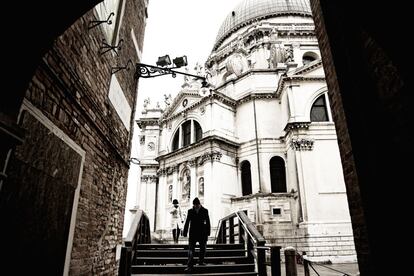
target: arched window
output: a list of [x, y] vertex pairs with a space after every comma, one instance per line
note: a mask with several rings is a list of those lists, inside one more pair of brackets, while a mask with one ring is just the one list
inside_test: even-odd
[[191, 121], [187, 121], [182, 125], [183, 141], [183, 148], [191, 143]]
[[324, 94], [320, 96], [316, 99], [316, 100], [312, 106], [310, 116], [311, 121], [314, 122], [329, 121], [328, 116], [325, 99], [325, 95]]
[[319, 58], [317, 54], [313, 52], [307, 52], [303, 55], [302, 59], [303, 65], [306, 65], [311, 62]]
[[195, 121], [194, 121], [195, 137], [195, 142], [196, 142], [202, 139], [202, 129], [199, 123]]
[[178, 149], [179, 147], [179, 131], [178, 129], [174, 136], [172, 145], [172, 149], [173, 151]]
[[249, 161], [243, 161], [241, 165], [241, 174], [242, 190], [242, 194], [243, 196], [252, 194], [252, 188], [251, 171], [251, 167]]
[[271, 192], [274, 193], [282, 193], [287, 192], [286, 179], [285, 163], [283, 159], [278, 156], [276, 156], [271, 158], [269, 163], [270, 167], [271, 185]]
[[202, 139], [202, 129], [200, 125], [197, 121], [193, 120], [187, 120], [177, 129], [175, 134], [174, 135], [171, 147], [172, 151], [178, 150], [179, 148], [187, 146]]

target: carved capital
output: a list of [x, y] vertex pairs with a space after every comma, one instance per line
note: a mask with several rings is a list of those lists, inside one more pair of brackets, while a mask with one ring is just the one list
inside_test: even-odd
[[290, 141], [290, 145], [294, 150], [299, 151], [309, 151], [313, 150], [314, 144], [314, 140], [312, 139], [298, 138], [294, 138]]

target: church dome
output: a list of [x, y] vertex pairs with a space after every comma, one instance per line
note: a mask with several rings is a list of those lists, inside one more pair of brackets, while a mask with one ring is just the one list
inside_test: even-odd
[[251, 23], [256, 20], [285, 15], [294, 15], [311, 16], [311, 8], [308, 0], [243, 0], [239, 5], [234, 8], [226, 18], [220, 28], [215, 43], [214, 49], [217, 49], [218, 47], [230, 34], [244, 26]]

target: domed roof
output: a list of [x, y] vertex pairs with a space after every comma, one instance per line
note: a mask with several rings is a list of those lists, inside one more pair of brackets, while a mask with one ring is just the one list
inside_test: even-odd
[[243, 0], [226, 18], [220, 28], [215, 43], [214, 49], [230, 34], [245, 25], [257, 20], [265, 18], [283, 15], [295, 14], [298, 15], [311, 16], [311, 8], [308, 0]]

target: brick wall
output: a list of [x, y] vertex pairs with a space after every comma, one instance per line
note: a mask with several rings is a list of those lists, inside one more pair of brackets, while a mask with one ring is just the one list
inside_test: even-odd
[[411, 65], [407, 53], [411, 52], [410, 45], [404, 42], [395, 41], [390, 37], [405, 37], [410, 28], [405, 23], [409, 15], [409, 6], [371, 3], [372, 2], [344, 1], [310, 0], [326, 76], [333, 116], [337, 130], [339, 146], [342, 160], [359, 266], [361, 275], [381, 274], [387, 266], [395, 272], [401, 268], [392, 264], [398, 262], [399, 254], [384, 254], [386, 247], [394, 249], [393, 245], [405, 243], [404, 238], [411, 235], [408, 229], [387, 222], [382, 211], [389, 206], [399, 206], [400, 211], [409, 207], [409, 195], [399, 193], [396, 198], [390, 195], [399, 183], [405, 183], [410, 177], [410, 166], [403, 160], [407, 154], [407, 148], [404, 141], [410, 140], [409, 130], [413, 124], [414, 113], [409, 105], [412, 101], [412, 78], [408, 77]]
[[[140, 49], [142, 49], [146, 17], [146, 0], [137, 1], [125, 0], [125, 10], [119, 30], [119, 38], [124, 40], [118, 56], [110, 51], [100, 56], [99, 52], [104, 35], [100, 26], [88, 30], [88, 25], [91, 20], [97, 20], [93, 9], [75, 22], [66, 32], [56, 39], [49, 52], [45, 55], [32, 79], [26, 94], [26, 102], [35, 110], [39, 110], [45, 118], [42, 123], [47, 122], [55, 127], [85, 153], [81, 175], [80, 190], [69, 270], [70, 275], [117, 275], [116, 246], [122, 243], [122, 231], [129, 164], [128, 164], [132, 135], [132, 127], [137, 94], [137, 81], [134, 77], [134, 64], [139, 60], [131, 35], [133, 28]], [[66, 217], [64, 224], [70, 222], [71, 211], [74, 189], [60, 189], [54, 194], [45, 192], [49, 186], [60, 181], [47, 167], [54, 164], [39, 167], [35, 158], [28, 164], [25, 145], [33, 138], [28, 136], [25, 143], [17, 149], [10, 162], [10, 180], [4, 185], [9, 188], [30, 178], [38, 180], [42, 177], [49, 177], [55, 181], [44, 181], [44, 187], [39, 185], [38, 191], [34, 192], [30, 190], [36, 183], [25, 186], [26, 193], [16, 196], [12, 207], [10, 201], [2, 204], [11, 210], [39, 208], [39, 212], [45, 215], [34, 218], [26, 217], [34, 225], [46, 223], [45, 231], [54, 228], [55, 221], [50, 221], [53, 208], [60, 208], [56, 201], [60, 198], [69, 198], [69, 205], [65, 205], [60, 215]], [[129, 59], [132, 63], [128, 70], [121, 70], [116, 75], [128, 103], [132, 110], [129, 132], [124, 126], [114, 106], [108, 97], [111, 75], [111, 67], [125, 65]], [[47, 259], [49, 255], [45, 240], [25, 256], [33, 266], [29, 271], [57, 275], [63, 273], [66, 239], [56, 251], [60, 253], [58, 263], [52, 270]], [[44, 159], [56, 160], [56, 153], [66, 150], [64, 143], [46, 143], [42, 157]], [[30, 131], [36, 123], [26, 120], [23, 125], [38, 141], [47, 140], [51, 137], [58, 137], [44, 131]], [[69, 225], [65, 225], [58, 235], [61, 239], [68, 236]], [[19, 248], [24, 250], [30, 245], [28, 241], [19, 243]], [[8, 234], [13, 239], [19, 239], [11, 230]], [[23, 235], [31, 236], [31, 229], [26, 229]], [[79, 159], [74, 167], [79, 175]], [[70, 169], [64, 164], [60, 164], [60, 170]], [[44, 171], [42, 175], [34, 174], [34, 168], [39, 171]], [[17, 191], [10, 188], [9, 193], [14, 196]], [[35, 256], [37, 252], [43, 252], [42, 258]], [[36, 235], [42, 237], [42, 230], [37, 230]], [[72, 180], [68, 185], [78, 184]], [[24, 254], [18, 252], [17, 259]], [[30, 262], [31, 256], [37, 261]], [[12, 220], [11, 212], [7, 219]]]

